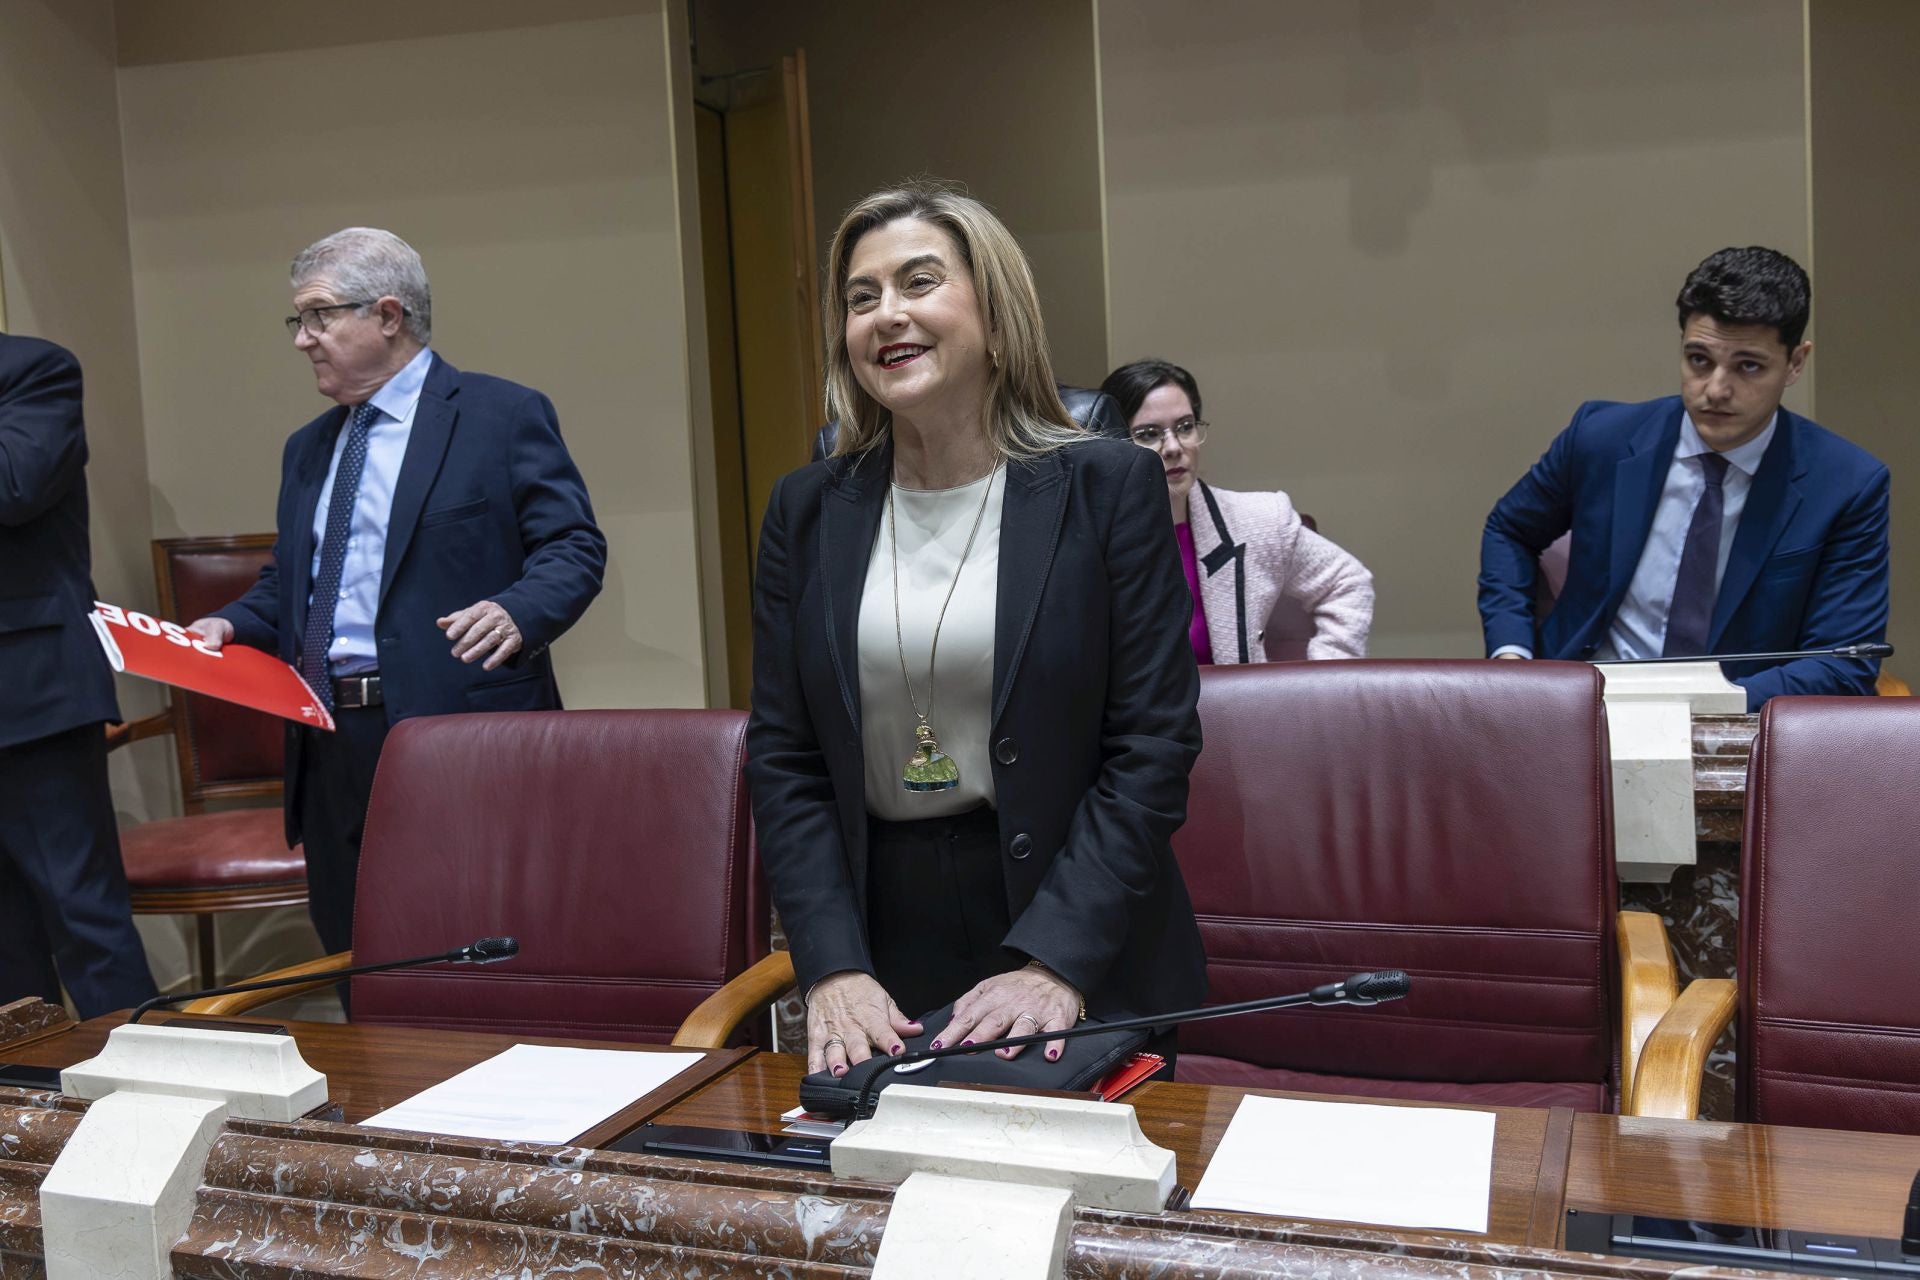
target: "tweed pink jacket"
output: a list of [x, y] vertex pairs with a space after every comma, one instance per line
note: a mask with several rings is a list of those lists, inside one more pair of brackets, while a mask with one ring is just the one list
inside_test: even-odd
[[1375, 598], [1371, 574], [1353, 555], [1306, 527], [1285, 492], [1233, 492], [1196, 482], [1189, 504], [1189, 516], [1201, 578], [1201, 596], [1215, 663], [1260, 662], [1299, 656], [1297, 652], [1268, 654], [1269, 631], [1285, 631], [1290, 612], [1311, 622], [1304, 655], [1309, 659], [1364, 658]]

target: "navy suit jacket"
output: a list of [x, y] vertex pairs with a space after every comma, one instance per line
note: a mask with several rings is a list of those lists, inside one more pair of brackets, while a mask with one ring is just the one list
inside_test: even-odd
[[110, 668], [89, 619], [95, 599], [90, 574], [88, 500], [84, 469], [88, 458], [82, 407], [82, 373], [76, 358], [62, 347], [34, 338], [0, 334], [0, 670], [0, 747], [14, 746], [91, 723], [119, 721]]
[[[1538, 658], [1590, 659], [1600, 647], [1632, 581], [1677, 444], [1684, 411], [1678, 396], [1637, 404], [1587, 402], [1537, 463], [1492, 509], [1483, 535], [1478, 598], [1488, 652], [1510, 643], [1530, 648]], [[1884, 641], [1889, 611], [1889, 472], [1865, 451], [1784, 408], [1747, 497], [1712, 616], [1709, 653], [1777, 652]], [[1747, 690], [1750, 711], [1779, 694], [1872, 694], [1879, 663], [1821, 657], [1778, 664], [1728, 664], [1727, 676]], [[1533, 605], [1537, 557], [1548, 545], [1571, 530], [1566, 583], [1547, 617], [1536, 626]]]
[[[1186, 816], [1189, 770], [1200, 749], [1197, 666], [1186, 636], [1191, 607], [1168, 512], [1164, 471], [1156, 454], [1126, 443], [1090, 438], [1033, 460], [1009, 462], [1001, 518], [990, 719], [997, 815], [1012, 927], [1004, 945], [1038, 959], [1078, 987], [1095, 1016], [1168, 1011], [1201, 1003], [1206, 985], [1204, 956], [1192, 906], [1169, 841]], [[763, 523], [755, 580], [753, 698], [747, 766], [759, 847], [803, 990], [834, 971], [873, 971], [866, 942], [867, 821], [857, 634], [863, 589], [889, 491], [890, 446], [863, 455], [828, 459], [788, 475], [775, 486]]]
[[[557, 708], [560, 700], [547, 647], [579, 618], [600, 589], [607, 551], [580, 475], [562, 441], [553, 407], [544, 394], [502, 379], [459, 371], [435, 354], [413, 420], [389, 516], [375, 631], [388, 722], [420, 715]], [[296, 662], [304, 637], [311, 586], [314, 513], [348, 409], [337, 405], [294, 433], [284, 451], [274, 554], [250, 591], [216, 614], [234, 624], [236, 641]], [[494, 671], [457, 660], [435, 620], [484, 599], [494, 600], [510, 614], [523, 635], [523, 651]], [[300, 733], [288, 726], [288, 840], [297, 840]]]

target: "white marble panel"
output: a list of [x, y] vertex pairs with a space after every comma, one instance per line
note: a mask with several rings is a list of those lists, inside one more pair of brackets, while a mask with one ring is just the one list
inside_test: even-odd
[[118, 1091], [94, 1102], [42, 1182], [39, 1196], [47, 1280], [167, 1280], [171, 1276], [170, 1249], [188, 1224], [208, 1152], [228, 1113], [220, 1100]]
[[875, 1280], [921, 1280], [936, 1276], [946, 1280], [1060, 1280], [1065, 1251], [1072, 1220], [1073, 1195], [1067, 1189], [949, 1177], [928, 1171], [911, 1174], [896, 1191], [872, 1274]]
[[834, 1176], [898, 1183], [919, 1171], [1068, 1189], [1079, 1203], [1122, 1211], [1161, 1212], [1174, 1186], [1175, 1155], [1145, 1139], [1131, 1105], [1073, 1099], [904, 1085], [893, 1085], [880, 1094], [874, 1117], [851, 1125], [830, 1147]]

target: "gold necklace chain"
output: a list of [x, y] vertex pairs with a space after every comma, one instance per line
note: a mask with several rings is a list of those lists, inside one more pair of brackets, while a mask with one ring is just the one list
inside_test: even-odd
[[888, 519], [893, 588], [897, 651], [911, 706], [919, 723], [928, 723], [934, 705], [935, 689], [935, 665], [939, 638], [945, 615], [983, 519], [995, 478], [1001, 467], [997, 463], [986, 477], [985, 491], [953, 578], [936, 620], [930, 652], [927, 707], [924, 713], [920, 708], [905, 658], [898, 579], [897, 529], [894, 511], [894, 485], [890, 483], [888, 495]]

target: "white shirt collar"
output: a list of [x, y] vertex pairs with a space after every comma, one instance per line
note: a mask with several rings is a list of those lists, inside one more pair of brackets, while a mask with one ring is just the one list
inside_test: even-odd
[[369, 403], [394, 420], [404, 422], [410, 418], [422, 393], [427, 374], [433, 358], [432, 349], [424, 347], [369, 398]]
[[[1777, 429], [1779, 414], [1777, 408], [1765, 428], [1754, 438], [1730, 450], [1722, 451], [1721, 455], [1734, 467], [1750, 478], [1756, 474], [1765, 453]], [[1690, 414], [1683, 414], [1683, 425], [1676, 448], [1676, 457], [1685, 458], [1711, 452], [1711, 447], [1701, 438]]]

